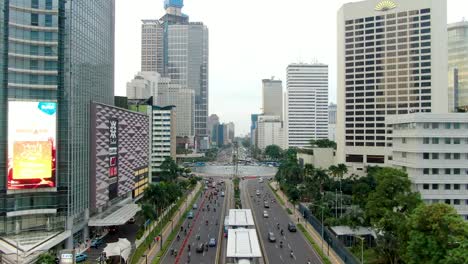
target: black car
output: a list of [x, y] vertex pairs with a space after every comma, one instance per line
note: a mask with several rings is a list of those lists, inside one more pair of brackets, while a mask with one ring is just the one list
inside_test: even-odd
[[204, 243], [200, 243], [196, 248], [196, 252], [199, 253], [203, 253], [204, 249]]
[[295, 225], [291, 222], [289, 222], [288, 225], [288, 230], [291, 232], [296, 232], [297, 230]]

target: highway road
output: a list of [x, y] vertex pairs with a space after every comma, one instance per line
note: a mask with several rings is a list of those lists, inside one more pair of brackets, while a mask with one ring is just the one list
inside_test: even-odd
[[[263, 243], [263, 250], [266, 251], [267, 258], [265, 259], [265, 263], [270, 264], [296, 263], [305, 264], [309, 261], [315, 264], [321, 264], [322, 262], [320, 258], [300, 231], [294, 232], [290, 232], [287, 227], [291, 219], [287, 213], [276, 200], [274, 195], [266, 184], [268, 184], [268, 179], [261, 183], [255, 178], [250, 180], [244, 180], [241, 185], [241, 192], [247, 192], [245, 197], [250, 201], [246, 202], [252, 207], [256, 225], [258, 226], [259, 236]], [[276, 238], [276, 242], [270, 242], [268, 239], [268, 232], [272, 232]], [[264, 208], [264, 201], [268, 201], [269, 208]], [[263, 214], [267, 210], [268, 216], [266, 219]], [[260, 196], [256, 195], [256, 190], [260, 190]], [[280, 248], [280, 241], [283, 241], [283, 248]], [[290, 256], [291, 249], [293, 252], [293, 257]], [[279, 232], [283, 228], [283, 235]], [[278, 222], [280, 227], [277, 227]]]
[[[222, 217], [223, 209], [225, 206], [225, 197], [222, 198], [219, 191], [217, 196], [213, 194], [214, 188], [209, 188], [197, 201], [198, 209], [192, 210], [194, 214], [194, 218], [185, 220], [182, 226], [184, 230], [179, 232], [180, 240], [174, 239], [161, 263], [168, 264], [188, 263], [203, 264], [210, 264], [215, 263], [216, 256], [218, 252], [217, 248], [219, 245], [218, 240], [221, 229], [223, 225], [224, 217]], [[204, 250], [200, 253], [195, 252], [199, 243], [207, 243], [211, 238], [215, 238], [217, 243], [217, 247], [208, 247], [208, 250]], [[171, 249], [177, 250], [177, 255], [171, 255]], [[219, 189], [225, 189], [222, 185]], [[209, 205], [210, 211], [206, 210]], [[210, 198], [211, 193], [213, 195], [211, 199]], [[200, 240], [198, 240], [198, 235], [200, 236]], [[217, 211], [215, 213], [213, 208]], [[206, 223], [208, 220], [208, 226]], [[190, 252], [188, 249], [190, 246]]]

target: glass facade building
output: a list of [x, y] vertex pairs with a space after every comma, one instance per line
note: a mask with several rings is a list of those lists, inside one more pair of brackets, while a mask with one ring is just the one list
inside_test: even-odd
[[449, 107], [450, 111], [457, 111], [459, 108], [464, 111], [468, 111], [468, 22], [464, 21], [448, 25], [448, 44], [449, 84]]
[[[13, 235], [21, 250], [26, 250], [26, 245], [31, 244], [31, 236], [39, 242], [58, 232], [79, 233], [86, 227], [89, 207], [89, 112], [91, 100], [109, 104], [113, 104], [114, 60], [114, 0], [106, 0], [94, 1], [90, 0], [70, 1], [48, 0], [0, 0], [0, 17], [1, 21], [0, 34], [0, 81], [1, 85], [0, 92], [0, 187], [0, 237], [7, 239]], [[56, 184], [54, 188], [40, 188], [24, 190], [11, 190], [7, 188], [7, 157], [8, 119], [8, 103], [14, 101], [57, 102], [57, 149], [54, 157]], [[68, 238], [67, 247], [73, 247], [72, 236], [64, 236]]]

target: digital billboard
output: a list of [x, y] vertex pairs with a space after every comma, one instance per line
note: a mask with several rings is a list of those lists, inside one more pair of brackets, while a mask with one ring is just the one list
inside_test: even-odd
[[57, 113], [57, 102], [8, 101], [8, 166], [7, 181], [8, 189], [30, 189], [52, 187], [56, 187], [56, 135]]

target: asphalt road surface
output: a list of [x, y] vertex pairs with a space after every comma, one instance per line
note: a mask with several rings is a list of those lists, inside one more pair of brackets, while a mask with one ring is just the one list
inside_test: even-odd
[[[222, 228], [224, 219], [221, 216], [225, 198], [221, 197], [219, 191], [217, 196], [213, 195], [210, 200], [210, 195], [214, 192], [214, 188], [209, 188], [206, 192], [197, 199], [198, 209], [192, 210], [194, 214], [194, 219], [186, 219], [183, 224], [184, 231], [179, 231], [180, 240], [174, 239], [161, 263], [168, 264], [188, 263], [201, 264], [208, 264], [215, 263], [217, 248], [219, 246], [218, 239], [220, 228]], [[201, 253], [197, 253], [196, 250], [198, 244], [202, 243], [206, 244], [211, 238], [215, 238], [217, 247], [209, 247]], [[171, 255], [171, 249], [177, 250], [177, 254]], [[224, 190], [222, 185], [217, 188]], [[206, 210], [209, 205], [210, 211]], [[200, 240], [196, 237], [200, 235]], [[190, 244], [190, 252], [188, 249]], [[215, 213], [213, 208], [217, 211]], [[208, 226], [206, 223], [208, 220]]]
[[[264, 249], [267, 255], [266, 262], [271, 264], [296, 263], [305, 264], [309, 261], [312, 263], [321, 264], [322, 262], [316, 253], [299, 230], [296, 232], [289, 232], [287, 226], [291, 220], [287, 213], [276, 200], [274, 195], [266, 184], [268, 184], [268, 179], [260, 184], [257, 178], [252, 180], [246, 180], [241, 186], [245, 187], [241, 192], [247, 191], [248, 204], [252, 207], [258, 229], [260, 233], [259, 238], [263, 241]], [[276, 242], [270, 242], [268, 239], [268, 232], [272, 232], [276, 238]], [[264, 201], [268, 201], [269, 208], [264, 208]], [[268, 217], [264, 218], [264, 211], [267, 211]], [[260, 190], [260, 195], [256, 195], [256, 190]], [[283, 248], [280, 247], [280, 241], [283, 241]], [[293, 252], [293, 257], [290, 256], [291, 249]], [[279, 232], [283, 228], [283, 235]], [[279, 228], [276, 226], [279, 222]]]

